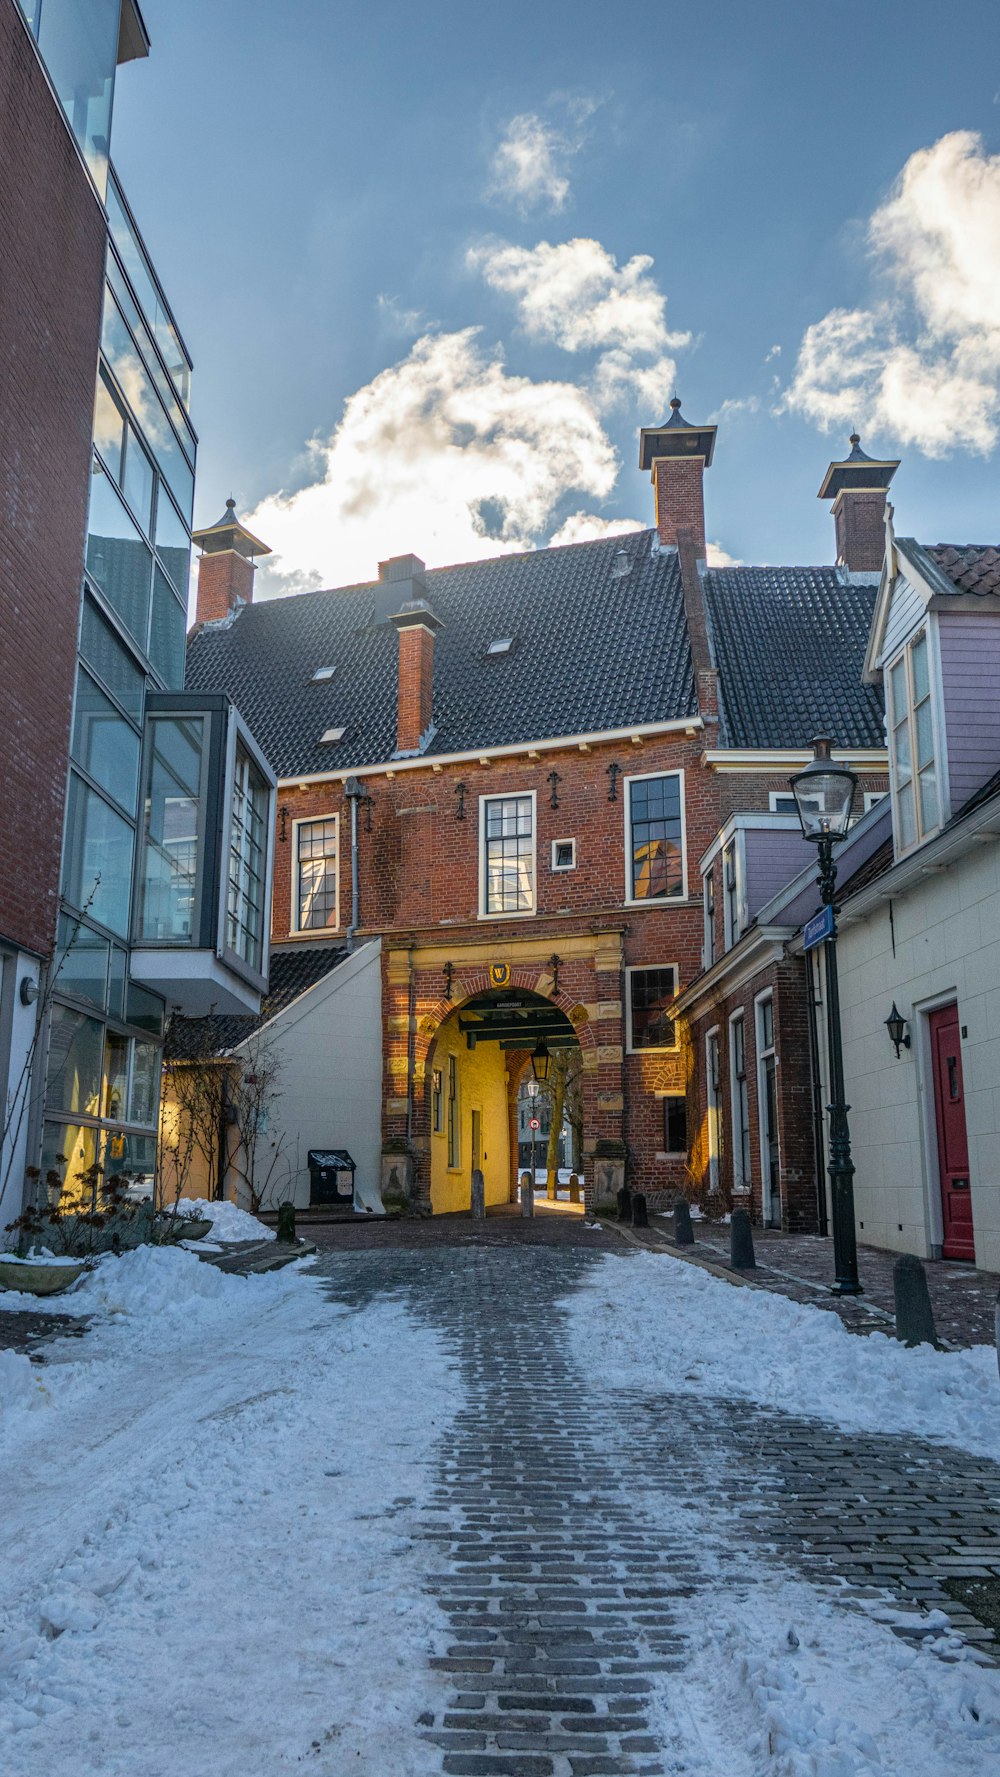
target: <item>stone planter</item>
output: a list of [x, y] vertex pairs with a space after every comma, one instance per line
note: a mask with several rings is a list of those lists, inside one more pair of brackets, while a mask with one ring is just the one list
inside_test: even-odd
[[183, 1232], [178, 1238], [195, 1241], [205, 1238], [212, 1231], [213, 1223], [209, 1218], [186, 1218], [183, 1223]]
[[63, 1292], [75, 1282], [85, 1269], [84, 1261], [74, 1261], [67, 1263], [54, 1262], [50, 1264], [24, 1263], [12, 1258], [0, 1258], [0, 1288], [40, 1296], [54, 1295]]

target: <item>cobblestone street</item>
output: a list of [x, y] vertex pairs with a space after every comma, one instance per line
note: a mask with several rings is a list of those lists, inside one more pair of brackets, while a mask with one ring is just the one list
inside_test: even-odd
[[461, 1362], [466, 1401], [443, 1445], [433, 1496], [417, 1503], [427, 1544], [427, 1582], [441, 1609], [442, 1632], [430, 1662], [427, 1710], [413, 1731], [440, 1749], [441, 1770], [456, 1777], [609, 1777], [615, 1773], [733, 1773], [764, 1768], [745, 1761], [750, 1722], [723, 1727], [686, 1706], [684, 1685], [693, 1610], [726, 1604], [753, 1621], [755, 1588], [780, 1574], [807, 1581], [847, 1612], [891, 1608], [896, 1634], [916, 1640], [926, 1633], [926, 1611], [943, 1608], [964, 1638], [987, 1650], [992, 1632], [946, 1590], [947, 1583], [1000, 1577], [1000, 1467], [911, 1437], [845, 1437], [826, 1425], [718, 1398], [606, 1392], [587, 1382], [587, 1350], [570, 1350], [559, 1302], [598, 1260], [580, 1247], [481, 1245], [323, 1255], [318, 1264], [335, 1297], [361, 1305], [388, 1292], [443, 1334]]

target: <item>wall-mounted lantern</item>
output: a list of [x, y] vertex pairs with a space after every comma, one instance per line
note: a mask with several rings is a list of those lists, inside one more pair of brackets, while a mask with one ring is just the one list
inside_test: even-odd
[[531, 1063], [534, 1079], [540, 1083], [547, 1081], [549, 1072], [550, 1058], [549, 1050], [543, 1038], [541, 1038], [531, 1055]]
[[894, 1046], [897, 1060], [900, 1056], [901, 1048], [911, 1048], [911, 1037], [907, 1028], [907, 1021], [898, 1010], [894, 1000], [891, 1012], [884, 1022], [890, 1039]]

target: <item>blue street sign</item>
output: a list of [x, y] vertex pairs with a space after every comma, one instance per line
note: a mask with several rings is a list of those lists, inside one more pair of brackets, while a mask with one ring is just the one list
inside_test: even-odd
[[825, 906], [822, 910], [811, 918], [803, 927], [803, 951], [809, 951], [833, 935], [834, 923], [833, 907]]

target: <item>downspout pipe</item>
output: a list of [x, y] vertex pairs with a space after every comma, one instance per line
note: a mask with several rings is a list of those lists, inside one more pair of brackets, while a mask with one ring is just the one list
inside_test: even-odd
[[365, 792], [357, 776], [352, 776], [347, 779], [345, 786], [345, 793], [350, 802], [351, 812], [351, 920], [345, 934], [345, 940], [348, 950], [352, 950], [359, 923], [359, 862], [358, 839], [358, 805]]

